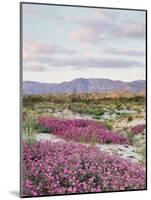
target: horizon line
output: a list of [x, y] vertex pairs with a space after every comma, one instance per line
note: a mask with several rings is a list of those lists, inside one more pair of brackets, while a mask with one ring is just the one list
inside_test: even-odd
[[130, 81], [125, 81], [117, 79], [102, 78], [86, 78], [80, 77], [78, 78], [77, 78], [65, 81], [57, 82], [44, 82], [33, 80], [34, 81], [30, 80], [22, 80], [22, 82], [33, 82], [38, 83], [53, 84], [60, 84], [65, 82], [69, 82], [80, 79], [86, 79], [84, 80], [95, 79], [104, 79], [114, 81], [119, 81], [129, 83], [135, 81], [146, 81], [146, 79], [137, 79]]

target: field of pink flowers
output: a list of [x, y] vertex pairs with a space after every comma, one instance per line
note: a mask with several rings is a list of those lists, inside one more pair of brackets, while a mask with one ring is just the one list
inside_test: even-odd
[[86, 147], [85, 145], [73, 143], [61, 143], [41, 142], [37, 142], [30, 144], [23, 142], [23, 156], [22, 167], [23, 175], [22, 180], [23, 196], [30, 196], [47, 195], [60, 194], [79, 193], [92, 192], [113, 191], [137, 189], [145, 189], [145, 172], [142, 166], [128, 161], [112, 155], [112, 156], [105, 153], [101, 152], [95, 147]]
[[129, 142], [127, 138], [117, 133], [115, 133], [107, 129], [104, 125], [92, 120], [85, 120], [81, 119], [69, 120], [57, 119], [46, 117], [39, 117], [37, 121], [40, 126], [47, 128], [51, 131], [49, 132], [52, 133], [68, 141], [70, 140], [72, 141], [79, 142], [92, 143], [90, 142], [107, 143], [124, 144], [128, 144]]
[[[48, 134], [53, 134], [65, 140], [65, 143], [59, 142], [55, 143], [48, 141], [34, 141], [33, 143], [29, 143], [25, 140], [23, 141], [22, 146], [23, 155], [22, 162], [22, 197], [31, 196], [52, 195], [59, 194], [80, 193], [112, 191], [127, 190], [142, 189], [146, 188], [146, 182], [145, 171], [143, 166], [119, 157], [117, 156], [102, 152], [96, 147], [92, 146], [87, 147], [86, 145], [78, 143], [97, 143], [104, 144], [108, 143], [119, 144], [129, 144], [129, 141], [127, 137], [119, 134], [108, 129], [105, 125], [93, 120], [73, 119], [75, 120], [67, 119], [61, 119], [46, 117], [38, 117], [36, 124], [45, 130], [48, 130]], [[140, 134], [145, 130], [145, 125], [138, 125], [131, 128], [131, 134]]]
[[69, 94], [61, 95], [52, 94], [46, 95], [25, 96], [23, 99], [22, 128], [22, 163], [21, 168], [22, 197], [50, 195], [66, 194], [100, 192], [135, 190], [146, 189], [146, 171], [145, 167], [146, 161], [146, 140], [145, 111], [144, 107], [145, 103], [145, 98], [141, 97], [127, 98], [105, 98], [97, 94], [83, 94], [77, 95]]

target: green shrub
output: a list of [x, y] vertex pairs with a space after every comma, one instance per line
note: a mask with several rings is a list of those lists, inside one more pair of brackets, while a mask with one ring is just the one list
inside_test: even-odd
[[134, 141], [134, 134], [131, 132], [127, 132], [127, 137], [131, 145], [133, 145]]
[[31, 115], [32, 116], [27, 115], [24, 120], [23, 123], [23, 127], [24, 133], [28, 136], [33, 136], [31, 135], [35, 134], [36, 130], [35, 131], [36, 126], [36, 122], [35, 118]]
[[112, 126], [113, 126], [112, 122], [108, 121], [107, 122], [106, 120], [105, 125], [107, 128], [107, 129], [112, 130]]
[[129, 117], [128, 115], [127, 122], [131, 122], [133, 119], [134, 118], [130, 115]]
[[94, 114], [93, 119], [100, 119], [100, 116], [96, 115], [95, 116]]

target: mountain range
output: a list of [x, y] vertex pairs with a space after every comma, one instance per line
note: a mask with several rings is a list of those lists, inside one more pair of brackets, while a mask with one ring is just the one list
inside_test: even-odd
[[89, 93], [98, 92], [102, 93], [111, 92], [130, 92], [135, 94], [146, 91], [145, 90], [146, 83], [145, 80], [139, 80], [128, 82], [121, 81], [117, 80], [113, 80], [100, 78], [91, 78], [87, 79], [83, 78], [79, 78], [71, 81], [59, 83], [43, 83], [31, 81], [24, 81], [23, 84], [23, 94], [26, 95], [46, 94], [51, 93], [61, 94], [66, 93]]

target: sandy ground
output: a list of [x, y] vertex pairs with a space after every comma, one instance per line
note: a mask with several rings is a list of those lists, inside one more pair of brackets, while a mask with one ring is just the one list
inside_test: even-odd
[[69, 119], [89, 119], [89, 120], [93, 119], [91, 116], [77, 113], [73, 113], [72, 111], [66, 109], [64, 110], [63, 110], [59, 112], [59, 111], [52, 113], [52, 115], [53, 117]]
[[127, 126], [129, 126], [129, 127], [138, 125], [142, 124], [146, 124], [146, 123], [145, 119], [138, 119], [140, 120], [136, 119], [138, 120], [134, 120], [128, 123]]

